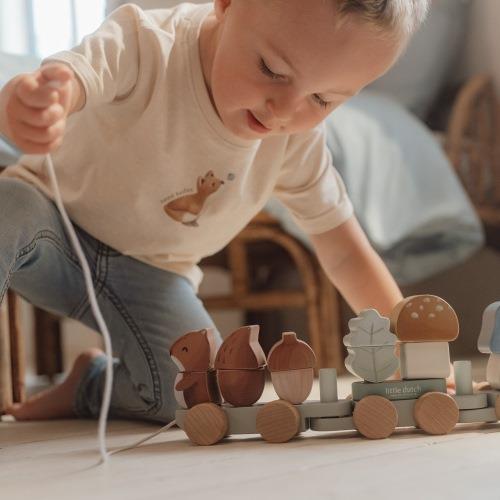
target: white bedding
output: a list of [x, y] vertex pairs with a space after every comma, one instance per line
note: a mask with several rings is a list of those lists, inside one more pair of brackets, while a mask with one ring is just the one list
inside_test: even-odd
[[[380, 254], [400, 284], [411, 284], [458, 264], [480, 248], [484, 241], [483, 230], [476, 214], [452, 167], [435, 137], [421, 122], [396, 102], [377, 93], [365, 91], [334, 112], [326, 121], [327, 140], [336, 166], [343, 178], [359, 219], [373, 245]], [[286, 230], [309, 245], [308, 239], [292, 221], [284, 209], [276, 200], [271, 200], [266, 209], [281, 221]]]

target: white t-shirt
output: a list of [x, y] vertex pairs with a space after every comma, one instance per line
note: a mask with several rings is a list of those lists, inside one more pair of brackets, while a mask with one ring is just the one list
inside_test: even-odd
[[[199, 51], [200, 24], [213, 8], [212, 4], [197, 5], [183, 4], [173, 9], [144, 11], [130, 4], [117, 9], [95, 33], [85, 38], [80, 46], [71, 51], [61, 52], [49, 59], [66, 62], [82, 80], [86, 95], [86, 103], [83, 109], [69, 118], [64, 142], [53, 158], [65, 205], [72, 220], [93, 236], [120, 252], [160, 268], [186, 276], [197, 287], [203, 275], [196, 264], [204, 257], [217, 252], [238, 234], [274, 193], [287, 207], [299, 226], [307, 233], [321, 233], [337, 226], [352, 216], [352, 207], [340, 177], [333, 167], [321, 126], [305, 133], [250, 141], [239, 138], [225, 128], [213, 107], [204, 81]], [[2, 174], [30, 181], [52, 198], [44, 157], [39, 155], [26, 155]]]

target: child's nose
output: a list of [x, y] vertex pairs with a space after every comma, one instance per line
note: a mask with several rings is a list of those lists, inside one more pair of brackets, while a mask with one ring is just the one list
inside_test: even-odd
[[300, 101], [297, 95], [284, 90], [275, 96], [267, 100], [267, 107], [275, 120], [283, 124], [289, 122], [299, 107]]

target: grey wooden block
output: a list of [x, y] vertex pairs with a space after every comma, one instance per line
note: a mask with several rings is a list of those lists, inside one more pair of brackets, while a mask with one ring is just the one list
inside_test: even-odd
[[324, 368], [319, 370], [320, 396], [321, 402], [333, 402], [338, 401], [337, 372], [335, 368]]
[[346, 399], [333, 402], [323, 403], [319, 401], [308, 401], [296, 406], [302, 417], [307, 418], [336, 417], [352, 416], [353, 402], [350, 400], [344, 400]]
[[497, 422], [498, 420], [496, 416], [495, 409], [494, 407], [489, 407], [485, 408], [472, 410], [460, 410], [459, 423], [468, 423], [491, 422]]
[[[221, 405], [227, 415], [229, 424], [228, 435], [251, 434], [258, 434], [256, 427], [256, 420], [257, 414], [264, 404], [258, 404], [248, 407], [235, 407], [227, 405]], [[308, 421], [302, 416], [300, 424], [299, 432], [303, 432], [308, 429]]]
[[417, 399], [407, 399], [403, 400], [391, 401], [395, 407], [397, 411], [398, 415], [398, 422], [397, 427], [415, 427], [416, 425], [413, 415], [414, 407]]
[[456, 395], [469, 395], [473, 393], [472, 369], [470, 360], [460, 360], [453, 363], [454, 372], [456, 388]]
[[458, 395], [452, 395], [456, 402], [460, 410], [466, 410], [486, 408], [488, 405], [488, 396], [484, 393], [474, 393], [476, 394]]
[[259, 404], [247, 407], [235, 407], [223, 405], [222, 407], [227, 415], [229, 424], [228, 435], [249, 434], [257, 434], [256, 423], [256, 418], [258, 411], [265, 405]]
[[484, 391], [484, 392], [487, 396], [488, 402], [488, 406], [492, 406], [493, 407], [495, 406], [497, 397], [500, 396], [500, 391], [492, 390], [488, 390], [490, 391]]
[[352, 385], [352, 395], [354, 401], [358, 401], [364, 397], [370, 395], [379, 395], [385, 397], [390, 400], [396, 400], [415, 399], [427, 392], [446, 392], [446, 379], [418, 379], [416, 380], [403, 380], [387, 381], [379, 383], [355, 382]]
[[353, 421], [353, 417], [336, 417], [332, 418], [310, 418], [310, 426], [311, 430], [325, 432], [331, 431], [335, 431], [356, 430]]
[[177, 411], [176, 409], [175, 417], [176, 423], [178, 427], [184, 430], [184, 421], [188, 410], [184, 409], [178, 409]]

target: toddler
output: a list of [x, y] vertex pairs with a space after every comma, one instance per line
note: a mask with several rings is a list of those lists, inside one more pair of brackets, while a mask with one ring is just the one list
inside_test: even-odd
[[[324, 270], [355, 311], [372, 306], [387, 315], [403, 296], [384, 265], [370, 246], [353, 213], [353, 209], [326, 147], [322, 121], [337, 107], [391, 67], [426, 14], [428, 0], [215, 0], [213, 4], [182, 4], [173, 9], [145, 11], [131, 4], [121, 7], [75, 49], [51, 56], [35, 73], [16, 76], [0, 92], [0, 132], [27, 154], [0, 176], [0, 300], [9, 286], [35, 305], [95, 328], [79, 263], [66, 236], [50, 188], [44, 154], [51, 151], [65, 204], [79, 235], [92, 270], [99, 303], [110, 331], [114, 350], [114, 382], [110, 412], [111, 416], [166, 421], [173, 419], [176, 406], [172, 387], [177, 370], [169, 356], [170, 344], [187, 331], [215, 326], [195, 293], [202, 276], [196, 263], [223, 248], [264, 206], [271, 195], [278, 196], [310, 238]], [[105, 356], [95, 348], [80, 355], [63, 384], [7, 410], [19, 420], [98, 416], [103, 391]]]

